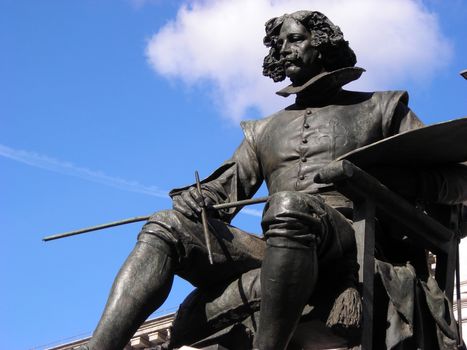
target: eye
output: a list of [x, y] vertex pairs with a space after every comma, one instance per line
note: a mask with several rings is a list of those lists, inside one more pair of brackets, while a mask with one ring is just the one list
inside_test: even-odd
[[304, 36], [301, 34], [291, 34], [288, 38], [289, 41], [292, 42], [297, 42], [305, 40], [305, 36]]

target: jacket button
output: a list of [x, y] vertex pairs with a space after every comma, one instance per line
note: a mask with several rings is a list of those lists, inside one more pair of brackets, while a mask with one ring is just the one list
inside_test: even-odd
[[305, 145], [308, 141], [305, 137], [303, 140], [302, 138], [302, 143], [305, 143]]
[[310, 127], [308, 123], [306, 123], [302, 126], [304, 126], [304, 128], [308, 129]]
[[299, 178], [300, 180], [304, 180], [305, 178], [305, 176], [304, 175], [300, 175]]
[[306, 112], [308, 115], [312, 113], [312, 111], [311, 110], [307, 110]]
[[306, 162], [307, 160], [307, 158], [306, 157], [302, 157], [301, 160], [302, 162]]

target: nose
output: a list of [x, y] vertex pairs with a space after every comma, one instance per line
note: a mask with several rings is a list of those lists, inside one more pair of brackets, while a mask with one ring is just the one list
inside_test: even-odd
[[281, 43], [280, 54], [283, 58], [284, 57], [291, 53], [290, 46], [288, 40], [285, 40]]

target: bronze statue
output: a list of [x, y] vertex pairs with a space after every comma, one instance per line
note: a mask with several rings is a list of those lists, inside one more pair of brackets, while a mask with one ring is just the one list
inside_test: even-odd
[[[264, 119], [242, 122], [245, 138], [229, 160], [201, 183], [201, 194], [194, 185], [172, 191], [173, 209], [155, 213], [143, 227], [135, 247], [116, 277], [102, 317], [87, 347], [91, 350], [108, 350], [123, 349], [140, 324], [163, 303], [169, 292], [175, 274], [205, 290], [234, 280], [247, 271], [261, 268], [261, 297], [259, 325], [254, 346], [261, 350], [275, 350], [286, 349], [306, 304], [317, 288], [327, 288], [335, 295], [336, 303], [352, 302], [357, 306], [346, 315], [348, 325], [359, 323], [356, 247], [351, 221], [353, 203], [337, 192], [324, 189], [314, 179], [319, 169], [343, 154], [395, 134], [422, 126], [421, 122], [407, 106], [408, 96], [404, 91], [364, 92], [345, 91], [342, 86], [359, 78], [364, 70], [355, 67], [356, 57], [339, 28], [320, 12], [299, 11], [267, 21], [264, 43], [270, 50], [264, 61], [263, 74], [278, 82], [288, 77], [292, 84], [277, 93], [282, 96], [297, 95], [294, 104]], [[263, 238], [251, 235], [229, 224], [240, 207], [208, 212], [208, 226], [211, 236], [213, 264], [209, 264], [207, 248], [200, 217], [203, 206], [251, 198], [265, 180], [270, 196], [265, 207], [262, 220]], [[444, 175], [413, 171], [405, 174], [406, 180], [395, 185], [405, 196], [420, 198], [427, 197], [434, 201], [461, 202], [467, 194], [455, 188], [467, 188], [467, 176], [465, 172], [450, 178], [449, 187]], [[331, 276], [342, 283], [336, 287], [319, 285], [318, 274]], [[436, 197], [437, 188], [447, 189], [441, 198]]]

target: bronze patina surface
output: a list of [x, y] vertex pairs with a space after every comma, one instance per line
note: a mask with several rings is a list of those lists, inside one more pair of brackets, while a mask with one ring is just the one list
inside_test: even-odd
[[[355, 150], [404, 132], [422, 127], [422, 123], [408, 106], [408, 94], [403, 91], [355, 92], [343, 89], [343, 85], [359, 78], [364, 69], [355, 67], [356, 57], [340, 29], [321, 13], [313, 11], [300, 11], [271, 19], [267, 22], [264, 43], [270, 50], [263, 63], [263, 74], [277, 82], [289, 78], [292, 84], [278, 93], [283, 96], [296, 95], [294, 104], [264, 119], [241, 122], [245, 138], [229, 159], [209, 177], [200, 182], [199, 190], [193, 185], [173, 190], [170, 194], [173, 200], [173, 209], [154, 213], [142, 229], [135, 247], [117, 275], [102, 317], [87, 347], [91, 350], [110, 350], [123, 349], [140, 324], [164, 302], [171, 288], [174, 275], [182, 277], [198, 288], [199, 293], [218, 290], [220, 295], [246, 273], [256, 271], [259, 275], [251, 279], [255, 284], [247, 292], [259, 298], [252, 305], [259, 306], [259, 319], [249, 325], [252, 343], [247, 346], [265, 350], [282, 350], [288, 347], [306, 306], [317, 300], [328, 300], [333, 307], [324, 319], [327, 331], [338, 325], [350, 329], [359, 327], [360, 305], [355, 237], [351, 221], [352, 205], [348, 198], [337, 192], [314, 195], [323, 185], [315, 181], [316, 173], [335, 159]], [[429, 168], [397, 169], [403, 184], [418, 184], [403, 187], [402, 194], [409, 198], [457, 203], [467, 200], [467, 170], [440, 167], [434, 170]], [[241, 207], [205, 212], [207, 206], [252, 198], [264, 181], [269, 193], [262, 219], [263, 237], [253, 236], [229, 224]], [[201, 216], [206, 214], [210, 232], [212, 265], [209, 261]], [[228, 308], [237, 300], [245, 300], [244, 290], [234, 298], [229, 291], [223, 305]], [[198, 329], [199, 335], [215, 322], [208, 314], [199, 317], [207, 323]], [[205, 311], [216, 310], [216, 320], [222, 323], [220, 308], [210, 305]], [[401, 182], [393, 181], [393, 189], [397, 191]], [[436, 196], [440, 189], [444, 189], [443, 196]], [[296, 331], [303, 337], [307, 332]]]

